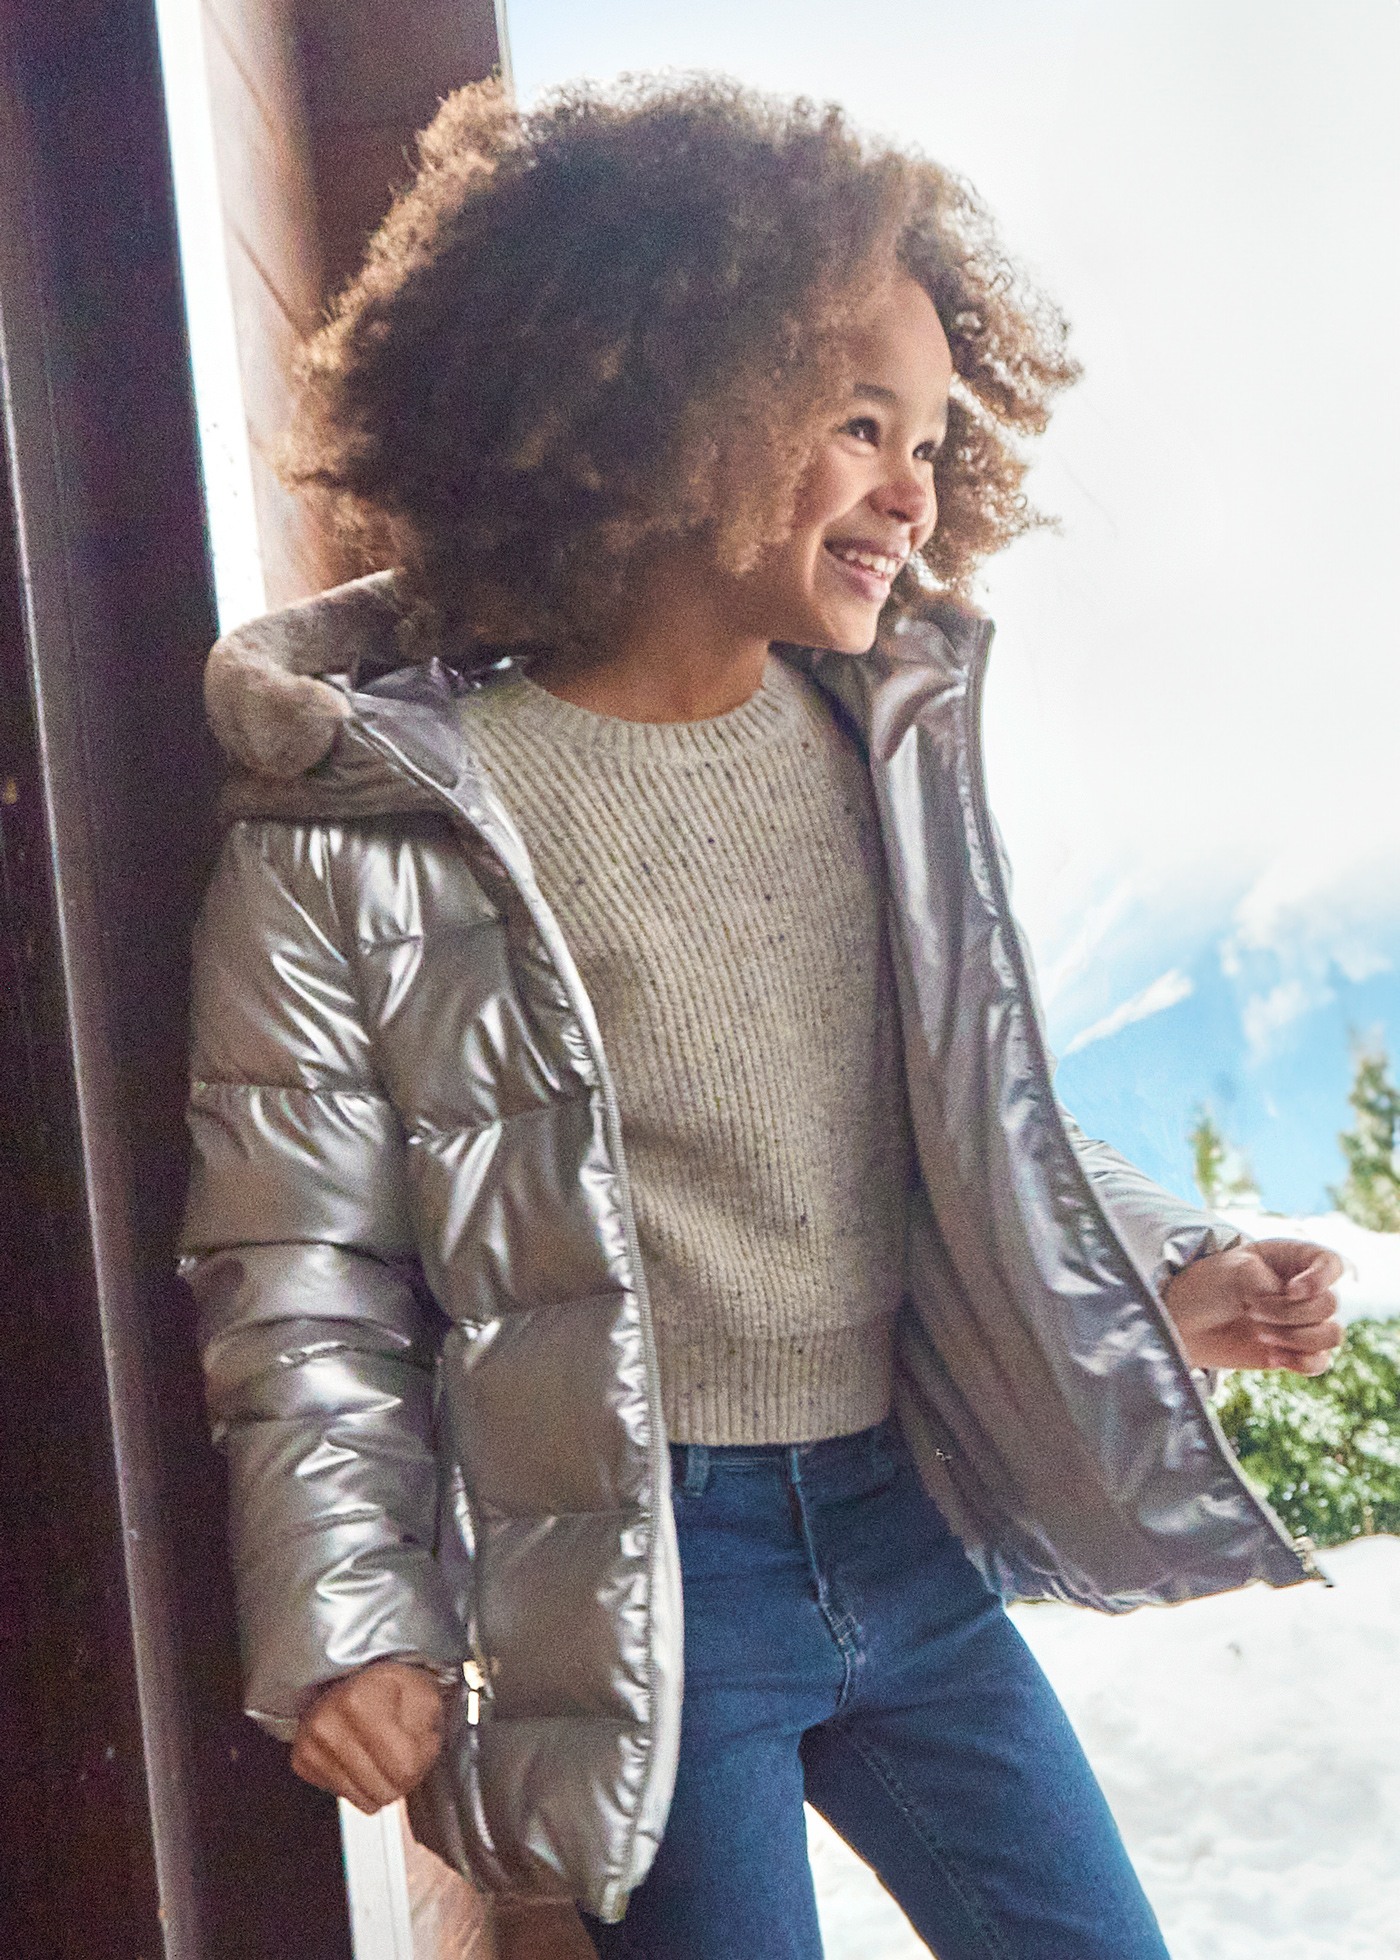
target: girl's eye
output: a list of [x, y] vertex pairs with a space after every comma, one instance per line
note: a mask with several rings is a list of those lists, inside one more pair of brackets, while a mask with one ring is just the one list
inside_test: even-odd
[[[878, 446], [880, 439], [880, 429], [877, 419], [868, 416], [853, 418], [841, 427], [840, 434], [852, 436], [859, 441]], [[936, 440], [919, 445], [914, 454], [916, 461], [935, 464], [941, 446]]]

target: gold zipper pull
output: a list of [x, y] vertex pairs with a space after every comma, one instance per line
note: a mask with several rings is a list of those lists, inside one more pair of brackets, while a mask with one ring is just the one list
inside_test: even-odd
[[487, 1676], [479, 1661], [472, 1657], [462, 1662], [462, 1675], [467, 1688], [466, 1709], [466, 1719], [469, 1726], [476, 1726], [480, 1724], [482, 1696], [488, 1692]]

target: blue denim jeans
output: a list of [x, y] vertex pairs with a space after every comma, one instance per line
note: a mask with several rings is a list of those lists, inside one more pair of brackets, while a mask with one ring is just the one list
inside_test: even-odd
[[893, 1421], [855, 1435], [799, 1446], [672, 1446], [672, 1462], [683, 1577], [686, 1645], [680, 1761], [674, 1801], [656, 1863], [617, 1926], [586, 1922], [602, 1960], [820, 1960], [822, 1950], [801, 1805], [808, 1800], [875, 1871], [941, 1960], [1164, 1960], [1167, 1950], [1104, 1799], [1059, 1703], [996, 1596], [982, 1581], [922, 1486]]

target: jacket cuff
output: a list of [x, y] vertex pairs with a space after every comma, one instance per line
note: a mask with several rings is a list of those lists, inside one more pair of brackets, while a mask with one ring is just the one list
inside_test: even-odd
[[[1239, 1244], [1250, 1242], [1248, 1235], [1221, 1218], [1211, 1217], [1202, 1224], [1173, 1234], [1165, 1247], [1162, 1261], [1154, 1278], [1159, 1294], [1164, 1297], [1167, 1283], [1188, 1265], [1201, 1258], [1232, 1249]], [[1219, 1387], [1222, 1371], [1218, 1369], [1193, 1367], [1191, 1374], [1203, 1398], [1208, 1401], [1213, 1399]]]
[[295, 1732], [300, 1717], [323, 1688], [379, 1660], [395, 1659], [424, 1666], [438, 1675], [454, 1675], [469, 1652], [467, 1636], [442, 1573], [426, 1549], [407, 1540], [387, 1517], [370, 1523], [353, 1520], [290, 1536], [268, 1547], [258, 1562], [238, 1572], [246, 1712], [265, 1729], [284, 1738]]
[[442, 1690], [452, 1691], [464, 1684], [460, 1661], [445, 1667], [440, 1658], [430, 1658], [425, 1654], [372, 1654], [352, 1668], [343, 1668], [299, 1692], [300, 1713], [293, 1715], [250, 1705], [242, 1711], [266, 1733], [280, 1742], [294, 1742], [303, 1715], [322, 1692], [337, 1682], [344, 1682], [365, 1668], [373, 1668], [378, 1660], [400, 1660], [412, 1668], [424, 1668]]
[[1240, 1244], [1249, 1242], [1247, 1235], [1223, 1218], [1204, 1216], [1200, 1221], [1179, 1227], [1164, 1241], [1160, 1259], [1152, 1274], [1153, 1283], [1160, 1296], [1164, 1293], [1168, 1283], [1189, 1265], [1200, 1259], [1229, 1250]]

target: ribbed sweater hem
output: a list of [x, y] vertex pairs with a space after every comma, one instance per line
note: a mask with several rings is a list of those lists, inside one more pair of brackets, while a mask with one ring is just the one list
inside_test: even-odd
[[671, 1442], [708, 1444], [805, 1443], [859, 1431], [881, 1421], [890, 1411], [893, 1315], [852, 1326], [764, 1339], [708, 1334], [657, 1324], [656, 1333], [665, 1420]]

